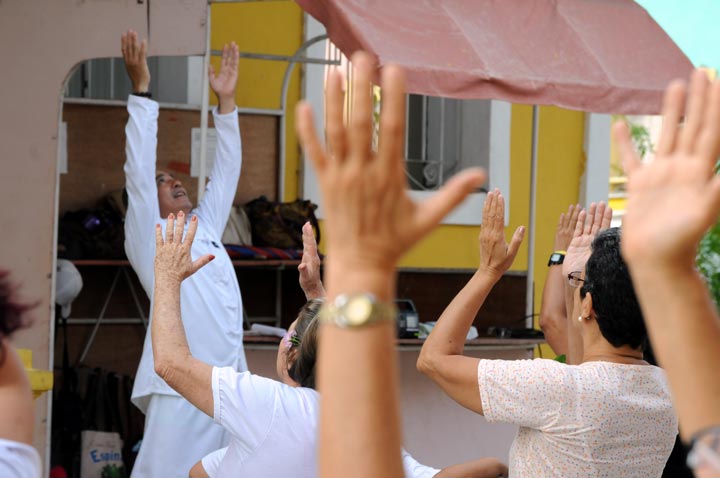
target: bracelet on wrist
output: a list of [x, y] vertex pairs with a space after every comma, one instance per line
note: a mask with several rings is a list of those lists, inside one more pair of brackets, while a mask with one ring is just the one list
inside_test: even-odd
[[142, 97], [150, 99], [152, 98], [152, 96], [151, 92], [147, 91], [143, 92], [132, 92], [131, 94], [135, 96]]

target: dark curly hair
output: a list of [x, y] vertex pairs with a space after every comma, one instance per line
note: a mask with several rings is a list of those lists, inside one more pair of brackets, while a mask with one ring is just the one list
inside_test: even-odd
[[582, 299], [590, 291], [592, 295], [592, 302], [600, 332], [607, 341], [615, 347], [628, 346], [638, 348], [645, 345], [647, 341], [647, 333], [642, 314], [628, 269], [621, 255], [620, 248], [621, 232], [619, 228], [611, 228], [598, 234], [592, 244], [592, 253], [586, 265], [586, 277], [580, 292]]
[[29, 325], [25, 317], [27, 312], [31, 309], [35, 307], [37, 303], [31, 304], [18, 302], [16, 296], [16, 287], [10, 280], [10, 273], [6, 270], [0, 269], [0, 364], [5, 360], [5, 350], [2, 343], [3, 339], [11, 337], [14, 332]]
[[298, 315], [295, 331], [299, 343], [292, 343], [292, 348], [296, 358], [288, 370], [289, 375], [299, 386], [315, 389], [315, 368], [317, 356], [318, 341], [317, 337], [319, 326], [319, 322], [317, 316], [324, 302], [324, 299], [311, 299], [302, 307]]

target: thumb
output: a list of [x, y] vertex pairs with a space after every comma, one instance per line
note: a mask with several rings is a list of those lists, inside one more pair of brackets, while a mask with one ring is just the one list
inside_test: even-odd
[[193, 274], [213, 260], [215, 259], [215, 255], [207, 254], [192, 262], [192, 266], [191, 275]]
[[525, 229], [524, 225], [517, 228], [512, 237], [510, 243], [508, 247], [508, 252], [507, 256], [513, 260], [517, 254], [519, 250], [521, 244], [524, 238]]

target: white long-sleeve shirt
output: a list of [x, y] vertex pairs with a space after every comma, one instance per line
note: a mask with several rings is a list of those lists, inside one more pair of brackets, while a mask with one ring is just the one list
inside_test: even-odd
[[[231, 208], [240, 174], [242, 154], [237, 112], [219, 115], [216, 108], [213, 112], [217, 138], [216, 157], [202, 201], [191, 213], [198, 216], [199, 223], [192, 249], [193, 260], [205, 254], [215, 254], [215, 259], [181, 284], [181, 310], [183, 323], [191, 353], [200, 360], [215, 366], [229, 366], [238, 371], [248, 370], [243, 348], [243, 315], [241, 295], [233, 266], [222, 244], [221, 239]], [[165, 227], [166, 219], [160, 217], [156, 179], [156, 158], [158, 105], [155, 101], [132, 95], [128, 98], [129, 119], [126, 128], [126, 162], [125, 167], [128, 208], [125, 221], [125, 248], [128, 258], [151, 302], [151, 317], [154, 283], [155, 225], [159, 223]], [[154, 371], [150, 329], [148, 328], [132, 394], [133, 401], [144, 413], [151, 394], [178, 395]]]

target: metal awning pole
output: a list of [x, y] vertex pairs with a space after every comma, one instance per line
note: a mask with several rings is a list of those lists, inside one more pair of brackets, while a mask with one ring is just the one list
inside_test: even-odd
[[209, 80], [208, 73], [210, 57], [211, 5], [207, 4], [206, 34], [206, 46], [203, 61], [203, 68], [204, 66], [202, 89], [200, 135], [200, 146], [198, 184], [198, 192], [197, 201], [199, 203], [203, 196], [205, 188], [206, 171], [207, 141], [209, 91]]
[[538, 155], [539, 129], [539, 107], [533, 104], [532, 115], [531, 173], [529, 203], [530, 211], [528, 221], [527, 233], [528, 253], [528, 260], [526, 290], [526, 326], [531, 329], [534, 325], [534, 276], [535, 236], [536, 208], [537, 171]]

